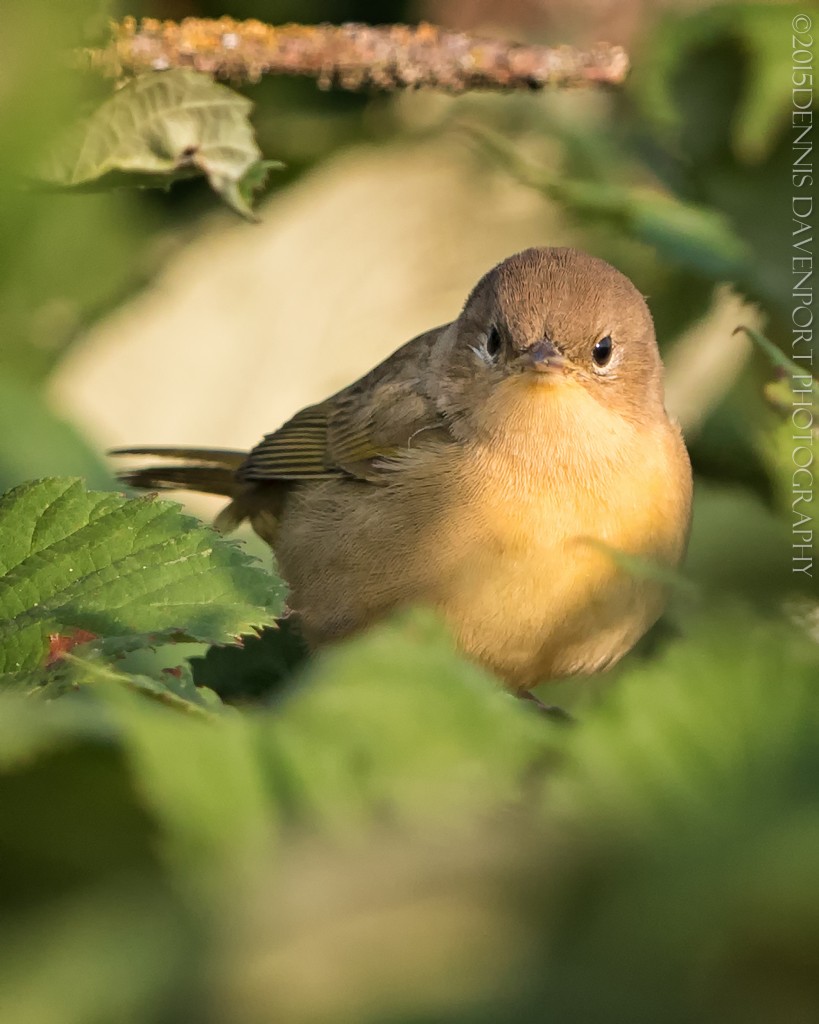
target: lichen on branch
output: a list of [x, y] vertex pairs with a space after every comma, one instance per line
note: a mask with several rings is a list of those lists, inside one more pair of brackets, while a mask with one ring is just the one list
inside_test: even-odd
[[629, 60], [623, 48], [602, 43], [585, 52], [569, 46], [550, 47], [518, 44], [445, 30], [429, 24], [374, 26], [360, 24], [271, 26], [255, 20], [239, 21], [226, 17], [215, 20], [191, 18], [178, 22], [128, 18], [112, 26], [112, 39], [104, 48], [85, 51], [83, 60], [91, 67], [113, 77], [174, 68], [189, 68], [237, 83], [253, 83], [268, 74], [315, 76], [321, 88], [393, 90], [426, 87], [453, 93], [475, 90], [541, 89], [547, 86], [572, 86], [621, 83], [628, 72]]

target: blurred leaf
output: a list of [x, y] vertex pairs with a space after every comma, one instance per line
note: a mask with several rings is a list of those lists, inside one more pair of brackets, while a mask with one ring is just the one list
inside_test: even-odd
[[795, 4], [740, 3], [713, 6], [697, 12], [669, 12], [635, 61], [628, 88], [643, 112], [684, 160], [701, 165], [719, 158], [730, 148], [738, 157], [756, 161], [765, 157], [779, 127], [783, 124], [791, 105], [791, 18], [803, 10]]
[[747, 488], [754, 492], [763, 502], [770, 502], [772, 492], [770, 476], [755, 444], [754, 432], [749, 429], [749, 424], [761, 423], [765, 411], [759, 380], [753, 365], [746, 365], [719, 403], [715, 405], [698, 427], [696, 433], [687, 441], [696, 477], [714, 484]]
[[686, 574], [710, 594], [740, 596], [750, 604], [771, 609], [792, 593], [798, 584], [791, 571], [791, 537], [789, 525], [747, 488], [719, 485], [699, 480], [696, 484], [692, 533], [685, 565]]
[[542, 877], [554, 866], [555, 854], [547, 847], [538, 848], [538, 861], [529, 860], [530, 838], [506, 815], [469, 836], [447, 830], [421, 834], [371, 829], [364, 843], [300, 843], [278, 858], [275, 882], [263, 883], [249, 898], [239, 892], [239, 926], [219, 938], [222, 991], [217, 993], [215, 1019], [233, 1024], [340, 1024], [490, 1024], [577, 1020], [571, 1013], [557, 1018], [542, 1013], [527, 1013], [533, 980], [542, 981], [545, 972], [535, 957], [555, 910]]
[[321, 654], [306, 672], [300, 691], [282, 705], [278, 718], [258, 719], [282, 804], [299, 820], [317, 820], [340, 829], [353, 829], [363, 820], [440, 819], [447, 814], [465, 817], [520, 802], [528, 784], [536, 784], [558, 727], [544, 718], [533, 707], [503, 691], [497, 681], [456, 654], [451, 641], [431, 614], [418, 612]]
[[72, 746], [79, 739], [85, 742], [97, 741], [101, 744], [108, 744], [115, 738], [116, 730], [100, 708], [83, 706], [75, 702], [40, 703], [19, 695], [0, 690], [0, 772], [33, 762], [42, 754]]
[[543, 873], [542, 885], [558, 887], [564, 905], [545, 925], [540, 1005], [551, 1005], [560, 1019], [578, 1012], [590, 1023], [666, 1019], [669, 1004], [678, 1021], [776, 1021], [787, 1006], [798, 1020], [812, 1020], [819, 1005], [818, 967], [819, 899], [810, 879], [819, 845], [819, 689], [819, 648], [800, 628], [737, 603], [713, 607], [688, 622], [687, 634], [652, 664], [645, 663], [622, 680], [592, 721], [565, 733], [564, 764], [551, 780], [546, 811], [555, 828], [576, 837], [560, 872]]
[[[693, 825], [702, 813], [718, 819], [746, 815], [749, 827], [763, 810], [774, 810], [783, 793], [802, 800], [798, 777], [793, 773], [806, 749], [819, 770], [819, 689], [819, 646], [795, 626], [735, 602], [716, 605], [687, 619], [686, 637], [669, 646], [659, 658], [639, 665], [608, 693], [608, 708], [580, 730], [567, 730], [565, 749], [569, 758], [564, 771], [550, 782], [549, 798], [573, 816], [583, 813], [604, 824], [610, 814], [630, 824], [635, 813], [658, 828], [684, 815]], [[819, 788], [819, 774], [815, 775], [810, 788]]]
[[629, 234], [636, 240], [655, 246], [668, 259], [678, 264], [715, 277], [732, 277], [739, 274], [749, 258], [749, 252], [723, 215], [702, 205], [686, 202], [660, 191], [595, 181], [580, 181], [549, 173], [545, 168], [531, 166], [507, 140], [493, 132], [471, 126], [470, 131], [480, 143], [522, 181], [560, 203], [576, 215], [592, 219]]
[[161, 854], [183, 882], [197, 888], [201, 883], [226, 882], [220, 873], [255, 866], [260, 858], [269, 856], [279, 817], [266, 778], [264, 759], [255, 741], [253, 722], [235, 712], [217, 716], [184, 716], [168, 713], [168, 709], [118, 687], [99, 690], [99, 696], [119, 730], [122, 753], [139, 787], [142, 804], [157, 823], [163, 835]]
[[142, 643], [161, 642], [171, 634], [208, 642], [228, 642], [258, 626], [269, 625], [282, 610], [283, 588], [272, 585], [270, 575], [253, 565], [238, 547], [180, 513], [178, 506], [148, 497], [128, 500], [117, 494], [85, 491], [80, 481], [53, 479], [20, 486], [0, 499], [0, 643], [0, 672], [18, 673], [37, 668], [44, 661], [49, 634], [85, 629], [107, 639], [125, 638], [126, 645], [143, 636]]
[[791, 235], [781, 230], [783, 211], [790, 210], [794, 193], [789, 110], [791, 106], [791, 19], [802, 9], [790, 4], [743, 4], [715, 5], [698, 12], [666, 16], [644, 44], [644, 54], [636, 56], [627, 94], [637, 107], [631, 133], [649, 167], [681, 198], [721, 214], [752, 257], [728, 274], [749, 298], [763, 302], [769, 315], [767, 334], [784, 347], [790, 336], [791, 268]]
[[177, 913], [163, 894], [143, 883], [130, 886], [107, 886], [49, 908], [22, 923], [5, 921], [0, 947], [0, 1019], [17, 1024], [88, 1024], [92, 1022], [148, 1020], [146, 1015], [166, 1001], [174, 983], [179, 986], [182, 966], [186, 965], [185, 934]]
[[777, 346], [761, 333], [751, 328], [742, 326], [735, 329], [745, 332], [766, 355], [775, 366], [790, 376], [806, 382], [810, 386], [805, 390], [819, 394], [819, 381], [812, 377], [809, 367], [801, 366], [789, 357]]
[[145, 212], [138, 222], [130, 216], [128, 201], [120, 196], [95, 196], [78, 202], [75, 196], [38, 194], [23, 184], [50, 151], [66, 124], [108, 87], [93, 76], [72, 71], [66, 53], [88, 41], [89, 34], [104, 27], [107, 12], [102, 0], [4, 0], [0, 56], [2, 83], [0, 93], [0, 223], [0, 378], [11, 370], [15, 376], [29, 380], [41, 379], [62, 351], [89, 321], [147, 273], [145, 241], [153, 218]]
[[761, 160], [769, 154], [772, 141], [788, 118], [792, 109], [792, 52], [791, 37], [785, 47], [781, 36], [784, 28], [786, 35], [790, 36], [789, 25], [794, 15], [803, 13], [802, 6], [797, 4], [755, 4], [738, 7], [739, 18], [731, 18], [731, 30], [739, 35], [750, 57], [751, 66], [746, 77], [746, 92], [734, 125], [733, 140], [735, 150], [739, 158], [751, 161]]
[[49, 899], [120, 876], [137, 872], [157, 875], [157, 861], [153, 850], [156, 832], [135, 794], [133, 781], [125, 767], [117, 741], [117, 728], [101, 706], [82, 700], [32, 701], [30, 697], [5, 692], [0, 694], [0, 815], [5, 824], [0, 839], [0, 904], [6, 924], [9, 910], [36, 906]]
[[[4, 31], [0, 41], [0, 64], [3, 68], [3, 89], [0, 95], [0, 138], [3, 144], [4, 158], [0, 165], [0, 184], [4, 192], [14, 180], [20, 178], [45, 151], [51, 138], [80, 99], [84, 99], [91, 84], [89, 77], [71, 73], [64, 55], [80, 45], [92, 19], [100, 15], [100, 0], [66, 0], [57, 5], [47, 0], [5, 0], [3, 5]], [[12, 219], [14, 212], [11, 203], [3, 203], [0, 212]], [[5, 227], [5, 216], [0, 216], [0, 227]], [[0, 229], [0, 238], [6, 234]]]
[[214, 190], [242, 216], [254, 217], [248, 200], [254, 189], [263, 183], [272, 161], [263, 161], [248, 118], [252, 102], [203, 74], [181, 69], [139, 75], [118, 90], [67, 140], [63, 152], [57, 154], [43, 176], [48, 181], [69, 187], [110, 188], [123, 186], [168, 187], [173, 181], [203, 173]]
[[815, 450], [819, 437], [819, 425], [815, 413], [816, 398], [819, 394], [819, 382], [809, 373], [810, 367], [799, 366], [761, 334], [748, 331], [780, 371], [779, 379], [769, 382], [764, 391], [770, 408], [755, 429], [757, 446], [768, 467], [773, 481], [776, 500], [789, 522], [790, 561], [792, 574], [808, 584], [815, 573], [816, 556], [819, 551], [819, 536], [816, 530], [819, 501], [814, 472]]
[[29, 386], [6, 375], [0, 378], [0, 493], [26, 480], [53, 475], [82, 476], [91, 487], [114, 487], [115, 480], [103, 461], [73, 426], [53, 413], [41, 394]]
[[730, 278], [739, 274], [748, 257], [748, 251], [742, 242], [733, 232], [727, 219], [714, 210], [681, 201], [658, 191], [635, 188], [607, 187], [597, 182], [587, 183], [542, 177], [539, 185], [546, 194], [560, 202], [573, 212], [582, 216], [592, 216], [616, 229], [626, 231], [637, 240], [652, 245], [666, 258], [682, 267], [691, 268], [715, 278]]

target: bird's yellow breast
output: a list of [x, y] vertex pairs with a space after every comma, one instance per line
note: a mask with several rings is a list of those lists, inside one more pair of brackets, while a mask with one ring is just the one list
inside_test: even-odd
[[470, 447], [458, 473], [463, 532], [472, 538], [470, 553], [438, 602], [463, 649], [505, 677], [512, 686], [528, 687], [547, 677], [595, 671], [619, 659], [660, 614], [664, 595], [655, 581], [636, 578], [622, 569], [608, 548], [675, 566], [684, 552], [690, 504], [690, 469], [678, 432], [665, 418], [649, 427], [638, 427], [597, 402], [577, 382], [562, 380], [553, 385], [518, 385], [520, 394], [501, 396], [504, 425]]

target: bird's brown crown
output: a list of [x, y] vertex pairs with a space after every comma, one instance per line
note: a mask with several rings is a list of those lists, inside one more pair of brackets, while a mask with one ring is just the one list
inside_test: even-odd
[[651, 316], [644, 299], [629, 279], [605, 261], [570, 248], [531, 248], [508, 258], [484, 276], [473, 290], [455, 326], [456, 336], [450, 352], [450, 368], [456, 377], [475, 379], [484, 375], [487, 387], [513, 376], [538, 371], [537, 379], [557, 386], [567, 377], [581, 384], [598, 401], [634, 420], [662, 414], [662, 369]]

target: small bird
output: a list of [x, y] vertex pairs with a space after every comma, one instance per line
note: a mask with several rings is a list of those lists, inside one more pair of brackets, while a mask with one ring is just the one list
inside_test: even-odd
[[691, 514], [692, 476], [680, 430], [664, 409], [662, 367], [648, 305], [630, 280], [605, 261], [570, 248], [530, 248], [503, 261], [478, 282], [457, 319], [412, 339], [361, 379], [317, 405], [302, 410], [248, 453], [189, 448], [133, 448], [115, 453], [177, 460], [121, 473], [122, 481], [145, 488], [182, 488], [224, 495], [232, 499], [214, 525], [224, 531], [246, 520], [271, 547], [289, 588], [289, 605], [311, 647], [359, 632], [401, 605], [424, 604], [437, 608], [464, 654], [489, 669], [520, 696], [547, 679], [597, 672], [617, 662], [659, 617], [666, 598], [658, 574], [629, 572], [618, 552], [673, 569], [685, 554]]

